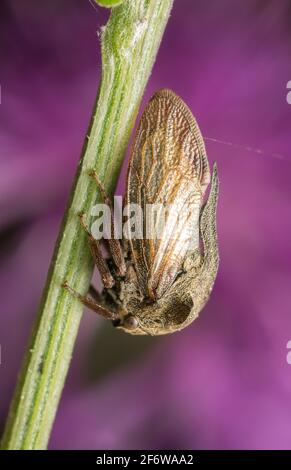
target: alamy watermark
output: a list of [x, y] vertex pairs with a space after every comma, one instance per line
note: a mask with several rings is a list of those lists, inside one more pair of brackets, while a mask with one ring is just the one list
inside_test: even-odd
[[286, 356], [286, 360], [289, 365], [291, 365], [291, 341], [290, 339], [287, 343], [286, 348], [287, 346], [288, 352]]
[[106, 239], [125, 239], [130, 240], [134, 239], [163, 240], [179, 240], [179, 243], [187, 244], [187, 249], [192, 250], [197, 247], [199, 239], [199, 229], [198, 224], [200, 209], [200, 204], [196, 203], [185, 203], [182, 205], [145, 204], [143, 208], [138, 204], [132, 203], [128, 204], [123, 207], [123, 198], [120, 196], [114, 196], [113, 208], [104, 203], [96, 204], [91, 211], [91, 215], [95, 218], [90, 228], [93, 237], [97, 240]]
[[289, 90], [286, 96], [286, 100], [289, 105], [291, 105], [291, 81], [290, 79], [287, 83], [287, 90]]

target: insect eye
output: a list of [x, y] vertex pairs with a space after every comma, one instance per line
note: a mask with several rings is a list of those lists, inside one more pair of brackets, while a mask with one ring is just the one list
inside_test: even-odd
[[125, 318], [124, 323], [125, 328], [130, 329], [128, 330], [133, 330], [139, 327], [139, 323], [137, 318], [131, 315], [129, 315], [129, 316]]

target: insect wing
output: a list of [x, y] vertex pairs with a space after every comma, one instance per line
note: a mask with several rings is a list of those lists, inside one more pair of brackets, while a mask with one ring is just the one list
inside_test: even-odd
[[149, 297], [155, 300], [161, 297], [180, 271], [188, 251], [199, 247], [199, 217], [203, 196], [210, 180], [210, 173], [203, 139], [197, 124], [189, 109], [179, 97], [169, 90], [161, 90], [154, 95], [144, 110], [135, 138], [131, 154], [127, 178], [126, 205], [136, 205], [141, 208], [143, 216], [136, 219], [135, 235], [129, 235], [132, 255], [138, 277], [139, 287], [144, 296]]

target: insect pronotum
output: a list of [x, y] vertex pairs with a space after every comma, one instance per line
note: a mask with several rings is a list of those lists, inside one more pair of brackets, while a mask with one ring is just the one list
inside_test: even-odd
[[[216, 229], [216, 210], [218, 194], [218, 179], [216, 165], [214, 164], [211, 177], [203, 139], [198, 126], [192, 114], [184, 102], [170, 90], [163, 89], [154, 94], [143, 112], [131, 151], [124, 204], [139, 206], [143, 212], [149, 205], [158, 207], [157, 219], [161, 219], [161, 207], [166, 208], [158, 237], [147, 237], [145, 227], [152, 221], [143, 216], [141, 231], [144, 236], [129, 235], [127, 240], [124, 236], [121, 240], [112, 237], [107, 241], [109, 258], [105, 259], [100, 248], [100, 241], [94, 238], [87, 227], [83, 214], [79, 215], [81, 222], [88, 235], [89, 247], [104, 284], [104, 288], [101, 295], [91, 288], [90, 294], [83, 296], [76, 292], [66, 282], [62, 285], [87, 306], [104, 317], [111, 320], [114, 326], [132, 334], [143, 334], [158, 335], [179, 331], [188, 325], [195, 319], [208, 300], [217, 274], [219, 260]], [[89, 174], [94, 178], [106, 204], [112, 209], [112, 203], [94, 171]], [[207, 202], [203, 205], [204, 196], [211, 179], [211, 187]]]

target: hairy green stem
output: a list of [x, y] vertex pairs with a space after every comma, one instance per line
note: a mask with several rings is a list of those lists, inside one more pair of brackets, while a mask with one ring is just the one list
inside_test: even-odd
[[108, 192], [113, 193], [140, 101], [155, 58], [172, 5], [173, 0], [125, 0], [121, 5], [113, 9], [108, 22], [102, 31], [102, 79], [88, 134], [84, 146], [75, 181], [56, 245], [41, 303], [39, 313], [12, 402], [2, 442], [2, 449], [42, 449], [46, 448], [70, 362], [82, 312], [82, 305], [61, 287], [62, 281], [67, 280], [71, 286], [81, 293], [85, 293], [88, 289], [93, 267], [84, 232], [79, 223], [77, 215], [81, 210], [89, 215], [98, 198], [95, 184], [88, 175], [90, 170], [96, 169]]

